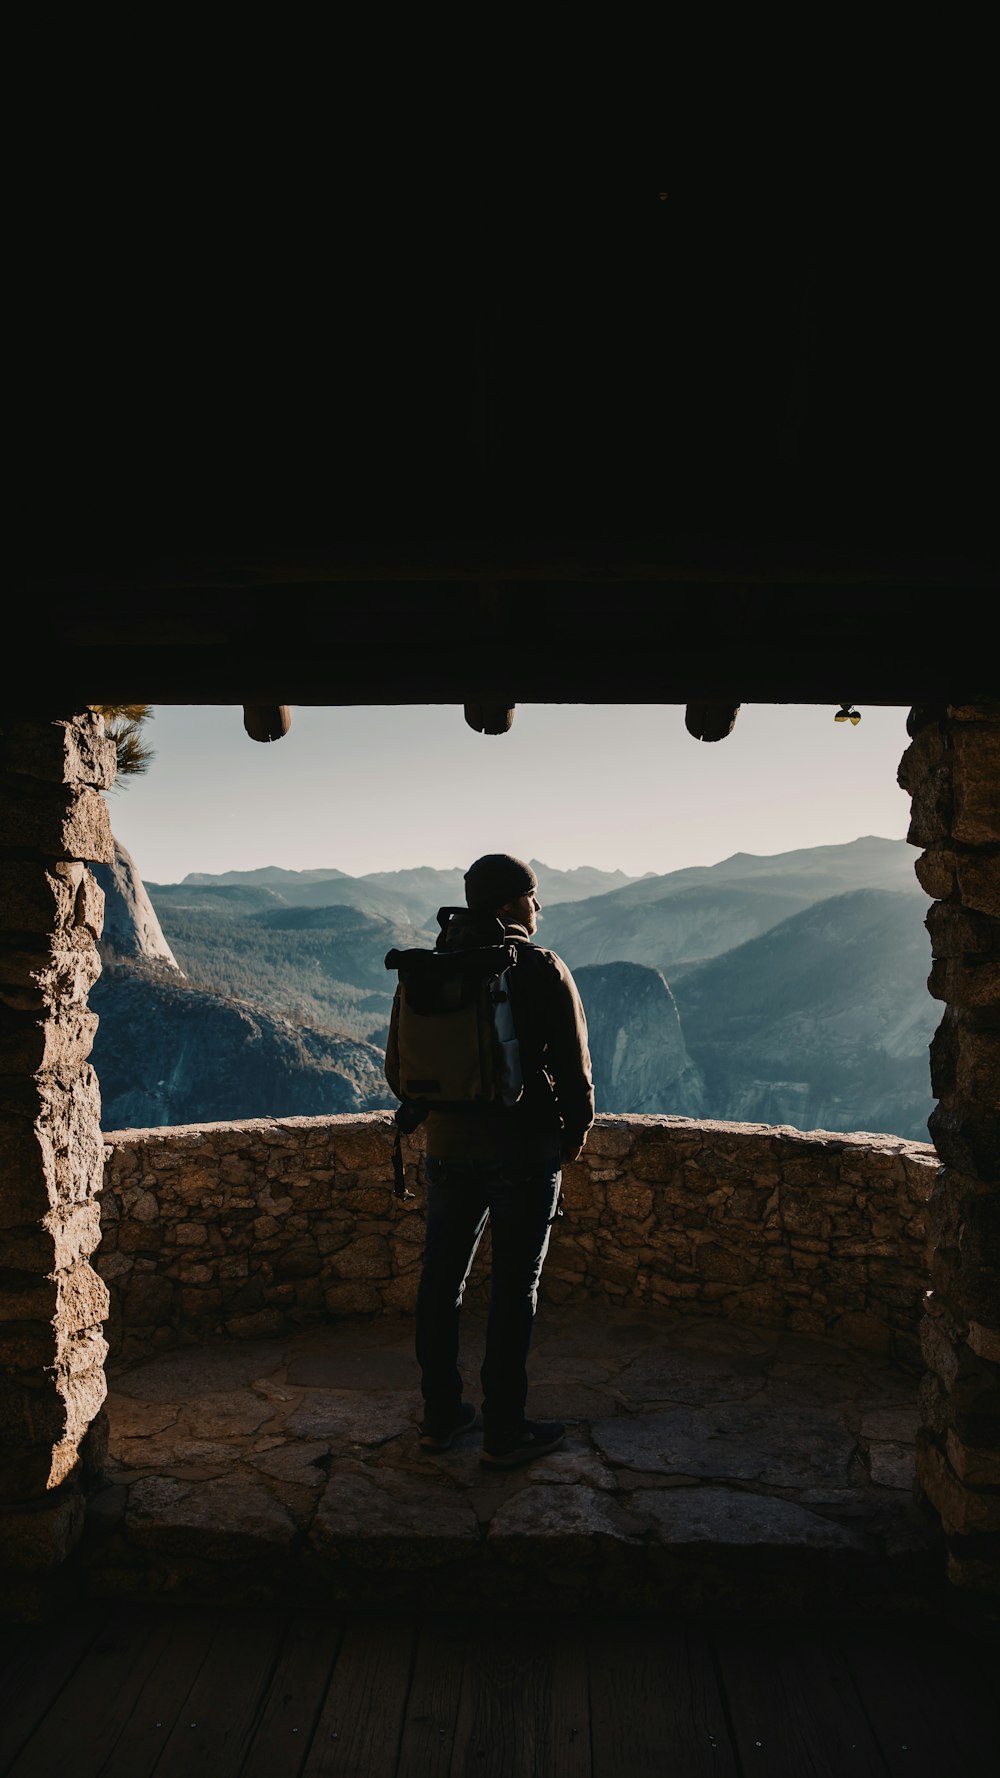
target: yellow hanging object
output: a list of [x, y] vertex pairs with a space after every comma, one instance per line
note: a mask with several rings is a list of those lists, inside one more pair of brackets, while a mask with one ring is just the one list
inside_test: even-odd
[[861, 721], [861, 712], [845, 703], [841, 707], [835, 715], [834, 721], [839, 723], [849, 721], [854, 727]]

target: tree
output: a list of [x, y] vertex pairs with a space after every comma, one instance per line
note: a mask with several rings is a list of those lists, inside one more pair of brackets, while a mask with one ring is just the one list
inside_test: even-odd
[[153, 707], [146, 704], [120, 706], [90, 706], [93, 710], [104, 718], [106, 733], [116, 746], [118, 779], [144, 773], [155, 756], [154, 750], [145, 741], [142, 734], [143, 724], [153, 719]]

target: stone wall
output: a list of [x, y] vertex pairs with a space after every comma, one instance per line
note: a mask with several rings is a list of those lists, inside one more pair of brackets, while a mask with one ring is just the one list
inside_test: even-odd
[[[547, 1299], [658, 1305], [827, 1336], [916, 1363], [921, 1299], [927, 1285], [925, 1215], [938, 1164], [932, 1146], [884, 1136], [801, 1133], [785, 1127], [696, 1122], [678, 1117], [599, 1117], [582, 1159], [564, 1173], [564, 1213], [555, 1223], [540, 1294]], [[251, 1338], [325, 1318], [413, 1311], [423, 1235], [420, 1132], [403, 1144], [416, 1196], [405, 1203], [393, 1197], [391, 1123], [384, 1112], [357, 1117], [299, 1118], [107, 1134], [99, 1270], [111, 1293], [108, 1332], [113, 1363], [218, 1333]], [[467, 1300], [485, 1297], [488, 1279], [488, 1236], [476, 1257]]]
[[913, 739], [899, 767], [899, 781], [912, 795], [909, 842], [925, 848], [915, 868], [919, 881], [934, 901], [927, 915], [933, 957], [929, 988], [947, 1006], [931, 1046], [931, 1080], [937, 1104], [929, 1124], [942, 1163], [929, 1206], [929, 1234], [933, 1249], [922, 1327], [923, 1352], [929, 1369], [920, 1393], [924, 1417], [917, 1457], [918, 1486], [941, 1518], [949, 1549], [949, 1576], [961, 1586], [1000, 1592], [1000, 704], [973, 707], [913, 708], [908, 725]]
[[99, 717], [90, 713], [47, 717], [8, 709], [0, 719], [0, 1235], [0, 1598], [6, 1610], [26, 1617], [41, 1609], [50, 1574], [82, 1534], [85, 1482], [103, 1461], [107, 1288], [89, 1263], [100, 1238], [98, 1202], [103, 1162], [98, 1081], [88, 1058], [97, 1021], [86, 1001], [101, 967], [97, 948], [105, 900], [86, 862], [110, 861], [114, 846], [103, 791], [115, 780], [115, 749]]

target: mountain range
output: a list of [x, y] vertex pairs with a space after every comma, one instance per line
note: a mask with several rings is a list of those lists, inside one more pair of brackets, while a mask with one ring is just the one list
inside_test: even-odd
[[[335, 904], [348, 905], [369, 913], [422, 926], [435, 922], [437, 911], [443, 905], [465, 905], [462, 867], [447, 870], [419, 867], [353, 877], [333, 868], [294, 871], [272, 866], [247, 872], [189, 873], [179, 885], [148, 884], [158, 900], [166, 891], [176, 895], [196, 889], [225, 892], [260, 893], [274, 902], [294, 907], [324, 907]], [[646, 880], [587, 866], [565, 871], [552, 869], [538, 860], [532, 860], [542, 901], [573, 902]], [[261, 899], [257, 906], [264, 908], [268, 901]]]
[[[637, 878], [589, 868], [559, 873], [534, 860], [543, 910], [535, 943], [557, 950], [573, 970], [587, 1012], [599, 1112], [647, 1112], [887, 1133], [926, 1141], [931, 1101], [928, 1048], [940, 1014], [926, 987], [931, 955], [923, 920], [929, 904], [914, 875], [909, 844], [870, 837], [766, 858], [739, 853], [717, 865]], [[115, 865], [96, 868], [105, 893], [104, 972], [91, 997], [100, 1021], [94, 1047], [107, 1128], [395, 1106], [380, 1072], [394, 981], [383, 965], [388, 949], [432, 944], [438, 907], [463, 904], [462, 872], [423, 867], [356, 878], [335, 870], [195, 873], [179, 884], [143, 884], [133, 861], [119, 847]]]

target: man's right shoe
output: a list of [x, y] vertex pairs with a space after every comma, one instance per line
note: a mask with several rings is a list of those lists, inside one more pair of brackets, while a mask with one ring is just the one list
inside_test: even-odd
[[505, 1440], [485, 1438], [480, 1461], [483, 1466], [509, 1468], [531, 1461], [554, 1450], [564, 1442], [566, 1427], [560, 1422], [534, 1422], [526, 1421], [517, 1434]]
[[461, 1403], [455, 1417], [447, 1422], [422, 1421], [419, 1428], [419, 1442], [422, 1449], [434, 1451], [443, 1451], [449, 1448], [457, 1436], [472, 1429], [477, 1423], [478, 1415], [475, 1406], [470, 1403]]

